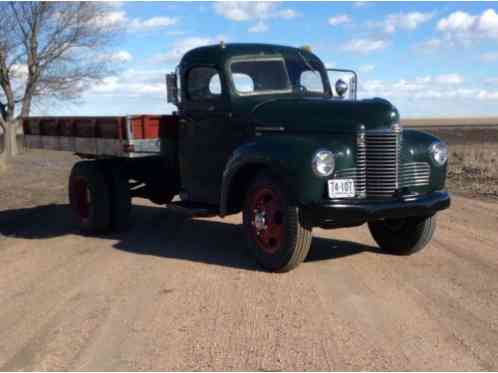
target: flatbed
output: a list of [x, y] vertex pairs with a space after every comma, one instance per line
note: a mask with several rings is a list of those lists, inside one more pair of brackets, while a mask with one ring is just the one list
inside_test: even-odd
[[30, 117], [22, 119], [26, 146], [30, 148], [64, 151], [72, 152], [86, 158], [120, 157], [127, 158], [154, 156], [160, 155], [169, 140], [174, 140], [177, 134], [178, 126], [178, 116], [172, 115], [138, 115], [134, 116], [69, 117]]

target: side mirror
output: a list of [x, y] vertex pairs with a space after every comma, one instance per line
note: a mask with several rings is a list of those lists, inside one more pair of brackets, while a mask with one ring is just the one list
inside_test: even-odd
[[352, 70], [344, 69], [335, 69], [327, 69], [327, 71], [330, 83], [335, 82], [334, 87], [331, 87], [335, 96], [342, 99], [357, 100], [357, 90], [358, 76], [356, 72]]
[[344, 80], [340, 79], [338, 79], [335, 85], [335, 90], [338, 95], [342, 98], [343, 98], [348, 90], [348, 85]]
[[166, 74], [166, 78], [167, 98], [167, 102], [176, 105], [178, 105], [178, 89], [177, 74], [175, 73], [168, 73], [170, 74]]

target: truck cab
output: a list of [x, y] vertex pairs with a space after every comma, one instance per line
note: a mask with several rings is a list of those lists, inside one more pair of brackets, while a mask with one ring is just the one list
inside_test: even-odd
[[[449, 206], [449, 196], [444, 190], [447, 167], [447, 145], [429, 134], [401, 128], [399, 112], [389, 101], [379, 98], [356, 100], [356, 73], [348, 70], [327, 70], [320, 59], [308, 49], [266, 44], [221, 44], [197, 48], [185, 54], [175, 72], [168, 77], [168, 100], [177, 105], [180, 121], [178, 142], [182, 195], [186, 200], [215, 207], [221, 216], [243, 212], [249, 241], [261, 263], [266, 267], [275, 270], [289, 269], [304, 258], [309, 246], [304, 238], [314, 225], [324, 228], [350, 227], [367, 223], [380, 246], [390, 251], [405, 254], [417, 251], [427, 243], [434, 229], [436, 212]], [[332, 82], [333, 75], [341, 77]]]

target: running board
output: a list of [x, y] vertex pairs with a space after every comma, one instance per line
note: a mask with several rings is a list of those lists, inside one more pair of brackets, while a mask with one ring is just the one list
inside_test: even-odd
[[187, 201], [180, 201], [167, 204], [167, 208], [171, 209], [172, 211], [176, 211], [180, 213], [188, 215], [192, 217], [211, 217], [219, 215], [219, 210], [218, 206], [206, 204], [198, 203]]

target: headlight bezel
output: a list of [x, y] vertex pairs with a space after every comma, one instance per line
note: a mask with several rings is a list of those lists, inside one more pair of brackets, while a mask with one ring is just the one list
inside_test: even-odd
[[445, 165], [448, 161], [448, 146], [445, 142], [441, 141], [436, 141], [431, 144], [429, 148], [429, 152], [431, 157], [431, 160], [436, 166], [441, 167]]
[[[313, 154], [311, 162], [311, 167], [315, 175], [322, 178], [330, 177], [334, 173], [336, 164], [336, 154], [332, 151], [328, 149], [319, 149]], [[326, 161], [325, 156], [326, 156], [329, 162], [328, 166], [328, 171], [320, 171], [318, 162], [322, 162]]]

